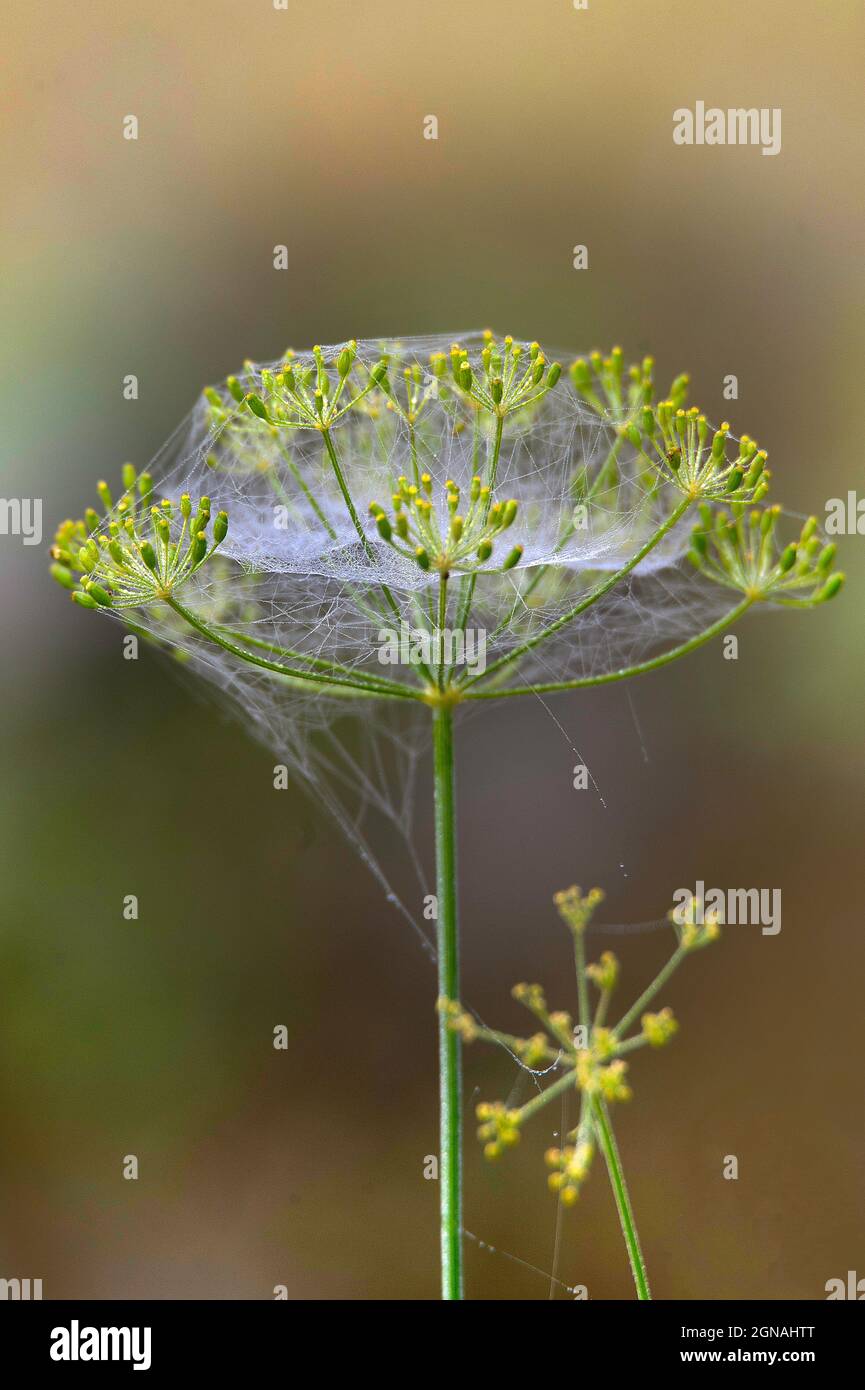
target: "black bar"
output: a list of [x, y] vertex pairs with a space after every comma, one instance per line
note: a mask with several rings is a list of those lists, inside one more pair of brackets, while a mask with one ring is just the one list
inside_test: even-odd
[[[424, 1367], [415, 1361], [424, 1343], [416, 1342], [408, 1360], [397, 1349], [415, 1315], [423, 1319], [422, 1333], [433, 1338], [452, 1317], [461, 1321], [460, 1352], [449, 1374], [463, 1373], [476, 1354], [481, 1364], [497, 1346], [499, 1355], [541, 1355], [549, 1365], [551, 1348], [538, 1341], [538, 1314], [490, 1330], [487, 1312], [410, 1303], [362, 1303], [147, 1301], [64, 1302], [0, 1302], [0, 1342], [4, 1364], [61, 1377], [136, 1374], [157, 1379], [165, 1373], [194, 1372], [197, 1377], [241, 1375], [272, 1363], [294, 1379], [300, 1354], [312, 1373], [316, 1363], [332, 1377], [344, 1359], [353, 1377], [396, 1360], [407, 1380]], [[545, 1304], [556, 1331], [590, 1339], [589, 1344], [610, 1370], [666, 1371], [674, 1367], [698, 1372], [707, 1365], [734, 1370], [752, 1364], [770, 1369], [791, 1365], [825, 1375], [857, 1364], [863, 1325], [857, 1312], [842, 1300], [813, 1302], [560, 1302]], [[555, 1358], [568, 1364], [579, 1343], [555, 1341]], [[434, 1343], [428, 1341], [426, 1357], [432, 1356]], [[86, 1359], [94, 1349], [103, 1359]]]

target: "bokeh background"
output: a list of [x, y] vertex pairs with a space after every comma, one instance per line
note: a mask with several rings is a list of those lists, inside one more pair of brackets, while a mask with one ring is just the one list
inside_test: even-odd
[[[211, 379], [296, 344], [488, 326], [583, 351], [621, 341], [628, 353], [655, 352], [661, 380], [687, 367], [700, 406], [769, 447], [778, 498], [806, 513], [862, 484], [862, 6], [848, 0], [821, 7], [806, 0], [595, 0], [582, 12], [568, 0], [438, 0], [438, 4], [266, 1], [10, 2], [2, 54], [2, 496], [41, 496], [46, 536], [128, 458], [144, 466]], [[3, 713], [0, 803], [0, 1276], [42, 1277], [46, 1297], [268, 1298], [279, 1282], [296, 1298], [434, 1298], [438, 1193], [421, 1168], [436, 1145], [434, 981], [429, 962], [339, 833], [300, 792], [274, 796], [270, 757], [152, 656], [123, 661], [118, 627], [73, 610], [47, 576], [44, 548], [0, 536]], [[862, 987], [863, 537], [841, 543], [849, 588], [817, 614], [757, 616], [741, 629], [739, 662], [725, 662], [717, 645], [637, 685], [557, 699], [558, 729], [538, 704], [494, 709], [462, 730], [460, 782], [464, 996], [503, 1027], [519, 1022], [507, 991], [516, 979], [540, 979], [568, 1006], [569, 946], [549, 899], [571, 881], [605, 887], [604, 921], [637, 921], [662, 914], [676, 885], [780, 886], [785, 910], [780, 937], [731, 928], [720, 946], [695, 958], [665, 993], [683, 1026], [672, 1048], [634, 1061], [635, 1097], [617, 1123], [656, 1297], [823, 1298], [827, 1279], [865, 1270]], [[559, 1233], [540, 1158], [558, 1116], [495, 1169], [481, 1162], [468, 1126], [466, 1225], [495, 1252], [468, 1241], [468, 1289], [473, 1298], [548, 1299], [551, 1273], [604, 1299], [633, 1295], [609, 1189], [600, 1167]], [[783, 108], [783, 152], [673, 146], [672, 110], [696, 102]], [[505, 1056], [474, 1049], [467, 1056], [467, 1105], [508, 1092], [514, 1072]], [[634, 990], [666, 957], [667, 940], [650, 934], [617, 944]], [[607, 801], [571, 789], [572, 740], [581, 749]], [[124, 894], [140, 896], [140, 921], [122, 920]], [[122, 400], [122, 376], [139, 375], [140, 400]], [[122, 1180], [123, 1155], [139, 1156], [140, 1181]], [[271, 1029], [288, 1024], [290, 1050], [273, 1051]], [[138, 142], [120, 138], [125, 114], [140, 119]], [[722, 1180], [724, 1155], [739, 1156], [739, 1181]], [[739, 401], [722, 401], [725, 374], [738, 375]], [[571, 268], [576, 243], [589, 246], [589, 270]], [[272, 269], [276, 243], [288, 245], [290, 270]], [[438, 141], [421, 138], [427, 114], [439, 119]]]

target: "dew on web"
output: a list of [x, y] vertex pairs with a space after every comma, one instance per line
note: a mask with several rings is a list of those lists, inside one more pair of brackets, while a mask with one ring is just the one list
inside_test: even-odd
[[512, 1262], [549, 1282], [551, 1286], [561, 1289], [565, 1293], [575, 1295], [580, 1291], [579, 1286], [570, 1286], [550, 1272], [512, 1253], [486, 1242], [467, 1229], [463, 1229], [463, 1235], [472, 1241], [479, 1250]]

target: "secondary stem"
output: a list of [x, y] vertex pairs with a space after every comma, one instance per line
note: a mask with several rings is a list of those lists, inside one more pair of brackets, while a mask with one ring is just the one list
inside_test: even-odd
[[655, 979], [640, 996], [615, 1027], [613, 1033], [620, 1038], [637, 1019], [643, 1011], [672, 975], [687, 953], [686, 949], [680, 945], [675, 951]]
[[296, 669], [258, 656], [229, 640], [217, 631], [210, 628], [169, 594], [164, 601], [193, 628], [210, 641], [246, 662], [274, 673], [301, 681], [335, 688], [338, 692], [340, 688], [347, 688], [373, 698], [387, 696], [399, 698], [421, 699], [420, 694], [407, 686], [403, 688], [402, 695], [396, 696], [400, 687], [395, 684], [382, 686], [375, 684], [372, 678], [356, 679], [341, 676], [335, 671], [327, 675], [309, 670]]
[[[443, 1300], [461, 1300], [463, 1295], [462, 1240], [462, 1095], [460, 1038], [449, 1027], [445, 1013], [439, 1012], [440, 1172], [441, 1256], [442, 1296]], [[459, 973], [456, 866], [453, 734], [453, 716], [450, 707], [440, 705], [433, 713], [437, 916], [438, 986], [440, 999], [459, 999]]]
[[687, 496], [677, 506], [667, 519], [624, 565], [595, 587], [578, 603], [552, 623], [486, 668], [485, 672], [463, 682], [466, 689], [482, 678], [488, 678], [501, 668], [515, 662], [540, 643], [556, 633], [602, 597], [637, 566], [659, 543], [669, 533], [691, 505], [691, 499]]
[[[351, 519], [367, 557], [373, 565], [376, 563], [374, 550], [362, 526], [341, 467], [340, 461], [329, 429], [322, 429], [322, 435], [328, 456], [342, 496]], [[389, 587], [384, 581], [380, 579], [379, 587], [396, 621], [398, 631], [402, 616], [400, 609]], [[420, 663], [418, 668], [428, 681], [432, 682], [432, 675], [425, 664]]]
[[[553, 693], [602, 685], [626, 679], [658, 669], [699, 648], [740, 618], [755, 600], [748, 595], [736, 607], [725, 614], [708, 628], [682, 644], [642, 663], [602, 674], [558, 682], [543, 682], [533, 685], [511, 687], [495, 690], [463, 690], [462, 699], [496, 699], [533, 694]], [[486, 675], [494, 668], [489, 666]]]
[[600, 1143], [602, 1148], [615, 1198], [638, 1298], [641, 1302], [651, 1300], [646, 1269], [615, 1138], [603, 1100], [595, 1097], [593, 1101], [593, 1111]]

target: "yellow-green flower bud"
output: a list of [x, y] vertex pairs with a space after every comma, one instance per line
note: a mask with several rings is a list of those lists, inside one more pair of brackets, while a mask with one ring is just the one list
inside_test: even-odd
[[656, 1047], [662, 1046], [668, 1042], [678, 1030], [678, 1024], [671, 1010], [668, 1006], [657, 1013], [647, 1013], [641, 1016], [641, 1025], [643, 1034], [651, 1046]]
[[827, 601], [835, 597], [842, 587], [845, 581], [845, 576], [843, 572], [838, 572], [829, 577], [825, 584], [816, 596], [816, 601], [821, 602]]
[[76, 589], [71, 595], [71, 599], [82, 607], [89, 609], [97, 609], [99, 606], [96, 600], [82, 590]]
[[77, 589], [77, 581], [75, 576], [67, 566], [60, 564], [53, 564], [50, 568], [50, 575], [63, 587], [72, 590]]
[[146, 540], [140, 544], [140, 553], [143, 561], [148, 568], [154, 572], [157, 570], [157, 559], [152, 543]]
[[591, 387], [592, 379], [592, 374], [588, 365], [584, 359], [579, 358], [572, 365], [570, 369], [570, 373], [575, 386], [579, 390], [587, 389]]
[[508, 571], [518, 564], [523, 554], [523, 547], [519, 545], [514, 547], [505, 560], [502, 566], [502, 571]]
[[89, 582], [86, 591], [96, 602], [100, 607], [112, 607], [112, 600], [109, 594], [103, 587], [93, 582]]

